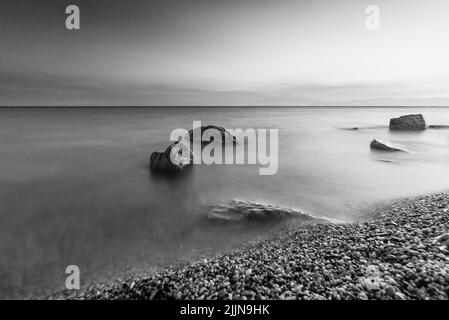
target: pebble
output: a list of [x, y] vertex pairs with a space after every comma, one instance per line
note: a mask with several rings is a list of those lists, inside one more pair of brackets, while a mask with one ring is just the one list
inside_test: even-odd
[[373, 210], [369, 210], [365, 221], [343, 224], [306, 224], [283, 227], [265, 239], [251, 243], [231, 254], [206, 259], [183, 266], [175, 266], [144, 276], [119, 279], [107, 284], [98, 284], [75, 292], [65, 291], [51, 295], [50, 299], [250, 299], [407, 299], [448, 299], [449, 275], [448, 253], [445, 248], [449, 239], [449, 215], [441, 209], [449, 207], [449, 194], [443, 193], [395, 201], [377, 206]]

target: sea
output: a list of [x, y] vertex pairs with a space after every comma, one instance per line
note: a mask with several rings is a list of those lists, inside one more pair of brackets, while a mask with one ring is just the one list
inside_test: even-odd
[[[134, 274], [144, 274], [171, 265], [175, 265], [233, 250], [268, 235], [276, 224], [215, 225], [204, 223], [204, 208], [232, 200], [240, 200], [298, 210], [311, 216], [344, 223], [359, 220], [369, 206], [393, 199], [449, 190], [449, 129], [430, 129], [414, 132], [393, 132], [388, 129], [389, 119], [406, 114], [422, 113], [428, 124], [449, 125], [449, 108], [437, 107], [413, 108], [381, 107], [271, 107], [85, 108], [56, 108], [0, 108], [0, 298], [19, 298], [42, 297], [65, 288], [67, 265], [79, 266], [82, 287]], [[278, 133], [278, 171], [273, 175], [260, 175], [260, 164], [197, 165], [182, 179], [168, 179], [150, 173], [148, 163], [152, 151], [164, 151], [170, 143], [170, 134], [175, 129], [192, 129], [193, 121], [235, 129], [276, 129]], [[369, 149], [372, 139], [384, 140], [404, 148], [408, 152], [380, 152]]]

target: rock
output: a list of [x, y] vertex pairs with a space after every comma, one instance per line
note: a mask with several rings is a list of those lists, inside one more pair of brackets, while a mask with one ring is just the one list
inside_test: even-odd
[[241, 293], [242, 296], [251, 297], [256, 295], [254, 291], [250, 290], [243, 290]]
[[[214, 138], [213, 136], [208, 137], [203, 135], [209, 130], [216, 130], [222, 135], [222, 145], [231, 140], [234, 145], [236, 142], [236, 137], [230, 134], [225, 128], [212, 125], [207, 125], [192, 129], [188, 133], [188, 137], [191, 139], [183, 139], [170, 145], [164, 152], [153, 152], [150, 157], [149, 164], [150, 170], [155, 173], [172, 174], [178, 174], [192, 165], [194, 155], [191, 151], [193, 148], [193, 142], [194, 130], [201, 130], [201, 143], [202, 147], [212, 142]], [[202, 140], [206, 138], [206, 142]]]
[[339, 284], [339, 280], [337, 279], [333, 279], [329, 281], [330, 286], [335, 286]]
[[219, 205], [211, 208], [207, 215], [207, 219], [212, 222], [226, 223], [237, 222], [269, 222], [287, 220], [285, 219], [299, 218], [303, 221], [325, 222], [324, 220], [318, 219], [304, 213], [298, 210], [288, 209], [281, 208], [273, 205], [256, 203], [248, 201], [232, 200], [232, 201], [225, 203]]
[[449, 233], [445, 233], [447, 234], [444, 234], [440, 236], [437, 237], [436, 240], [441, 243], [443, 243], [449, 240]]
[[392, 163], [396, 164], [400, 162], [394, 160], [388, 159], [377, 159], [377, 161], [387, 163]]
[[358, 299], [363, 300], [368, 300], [368, 297], [365, 292], [360, 292], [358, 295]]
[[402, 116], [398, 118], [392, 118], [390, 121], [390, 125], [389, 123], [390, 130], [425, 130], [426, 128], [426, 123], [424, 118], [422, 114], [411, 114], [413, 115], [408, 115]]
[[396, 294], [396, 292], [393, 286], [388, 286], [385, 290], [386, 295], [390, 296], [390, 297], [394, 298]]
[[[210, 137], [204, 134], [206, 133], [213, 130], [217, 131], [221, 134], [222, 140], [222, 144], [224, 144], [228, 141], [234, 143], [232, 144], [236, 144], [236, 137], [232, 135], [224, 128], [219, 126], [211, 125], [205, 125], [207, 126], [203, 126], [193, 129], [189, 130], [188, 134], [192, 143], [193, 139], [194, 130], [201, 130], [201, 138], [202, 138], [201, 142], [202, 146], [204, 146], [212, 142], [214, 137]], [[202, 140], [205, 139], [209, 139], [205, 141]]]
[[437, 247], [449, 241], [449, 223], [445, 210], [449, 204], [449, 194], [444, 193], [397, 201], [384, 205], [371, 214], [369, 220], [359, 222], [316, 224], [289, 223], [276, 230], [274, 234], [231, 252], [181, 265], [167, 267], [144, 275], [120, 278], [110, 283], [89, 286], [76, 293], [64, 291], [49, 298], [68, 299], [188, 299], [324, 299], [405, 299], [448, 300], [449, 291], [449, 257], [447, 253], [438, 251]]
[[380, 285], [378, 281], [374, 278], [369, 277], [367, 278], [362, 279], [363, 283], [363, 284], [367, 290], [371, 291], [375, 291], [380, 289]]
[[199, 290], [198, 295], [200, 295], [200, 296], [204, 294], [208, 291], [207, 288], [203, 287]]
[[395, 146], [388, 142], [384, 141], [379, 141], [375, 139], [371, 142], [370, 147], [372, 149], [383, 151], [395, 151], [406, 152], [406, 151], [396, 146]]
[[395, 292], [395, 298], [401, 300], [405, 300], [407, 299], [405, 295], [403, 293], [399, 292]]
[[168, 147], [164, 152], [154, 152], [150, 155], [149, 166], [151, 171], [157, 173], [171, 174], [175, 174], [179, 173], [191, 165], [192, 154], [190, 152], [190, 157], [186, 159], [182, 157], [182, 147], [183, 147], [181, 143], [176, 142]]
[[449, 125], [429, 125], [429, 129], [449, 129]]
[[447, 252], [449, 248], [449, 233], [445, 234], [444, 234], [436, 238], [435, 242], [440, 244], [442, 245], [437, 248], [442, 251]]

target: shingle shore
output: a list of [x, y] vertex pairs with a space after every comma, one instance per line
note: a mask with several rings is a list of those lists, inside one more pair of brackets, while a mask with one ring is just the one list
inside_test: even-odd
[[377, 209], [370, 220], [347, 224], [321, 224], [299, 225], [285, 228], [270, 238], [236, 251], [213, 259], [196, 261], [184, 267], [172, 267], [144, 277], [118, 280], [111, 284], [95, 286], [75, 294], [67, 292], [60, 293], [53, 298], [102, 299], [385, 299], [449, 299], [449, 194], [441, 193], [391, 202]]

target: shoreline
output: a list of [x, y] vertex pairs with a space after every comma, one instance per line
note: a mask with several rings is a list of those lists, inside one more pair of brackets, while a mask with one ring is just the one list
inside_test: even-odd
[[259, 242], [250, 244], [232, 253], [192, 262], [186, 265], [169, 267], [147, 275], [116, 280], [111, 283], [95, 285], [79, 291], [65, 291], [51, 295], [50, 299], [251, 299], [443, 299], [449, 298], [449, 193], [445, 192], [386, 202], [367, 209], [363, 217], [371, 216], [367, 219], [351, 223], [302, 224], [283, 227]]

